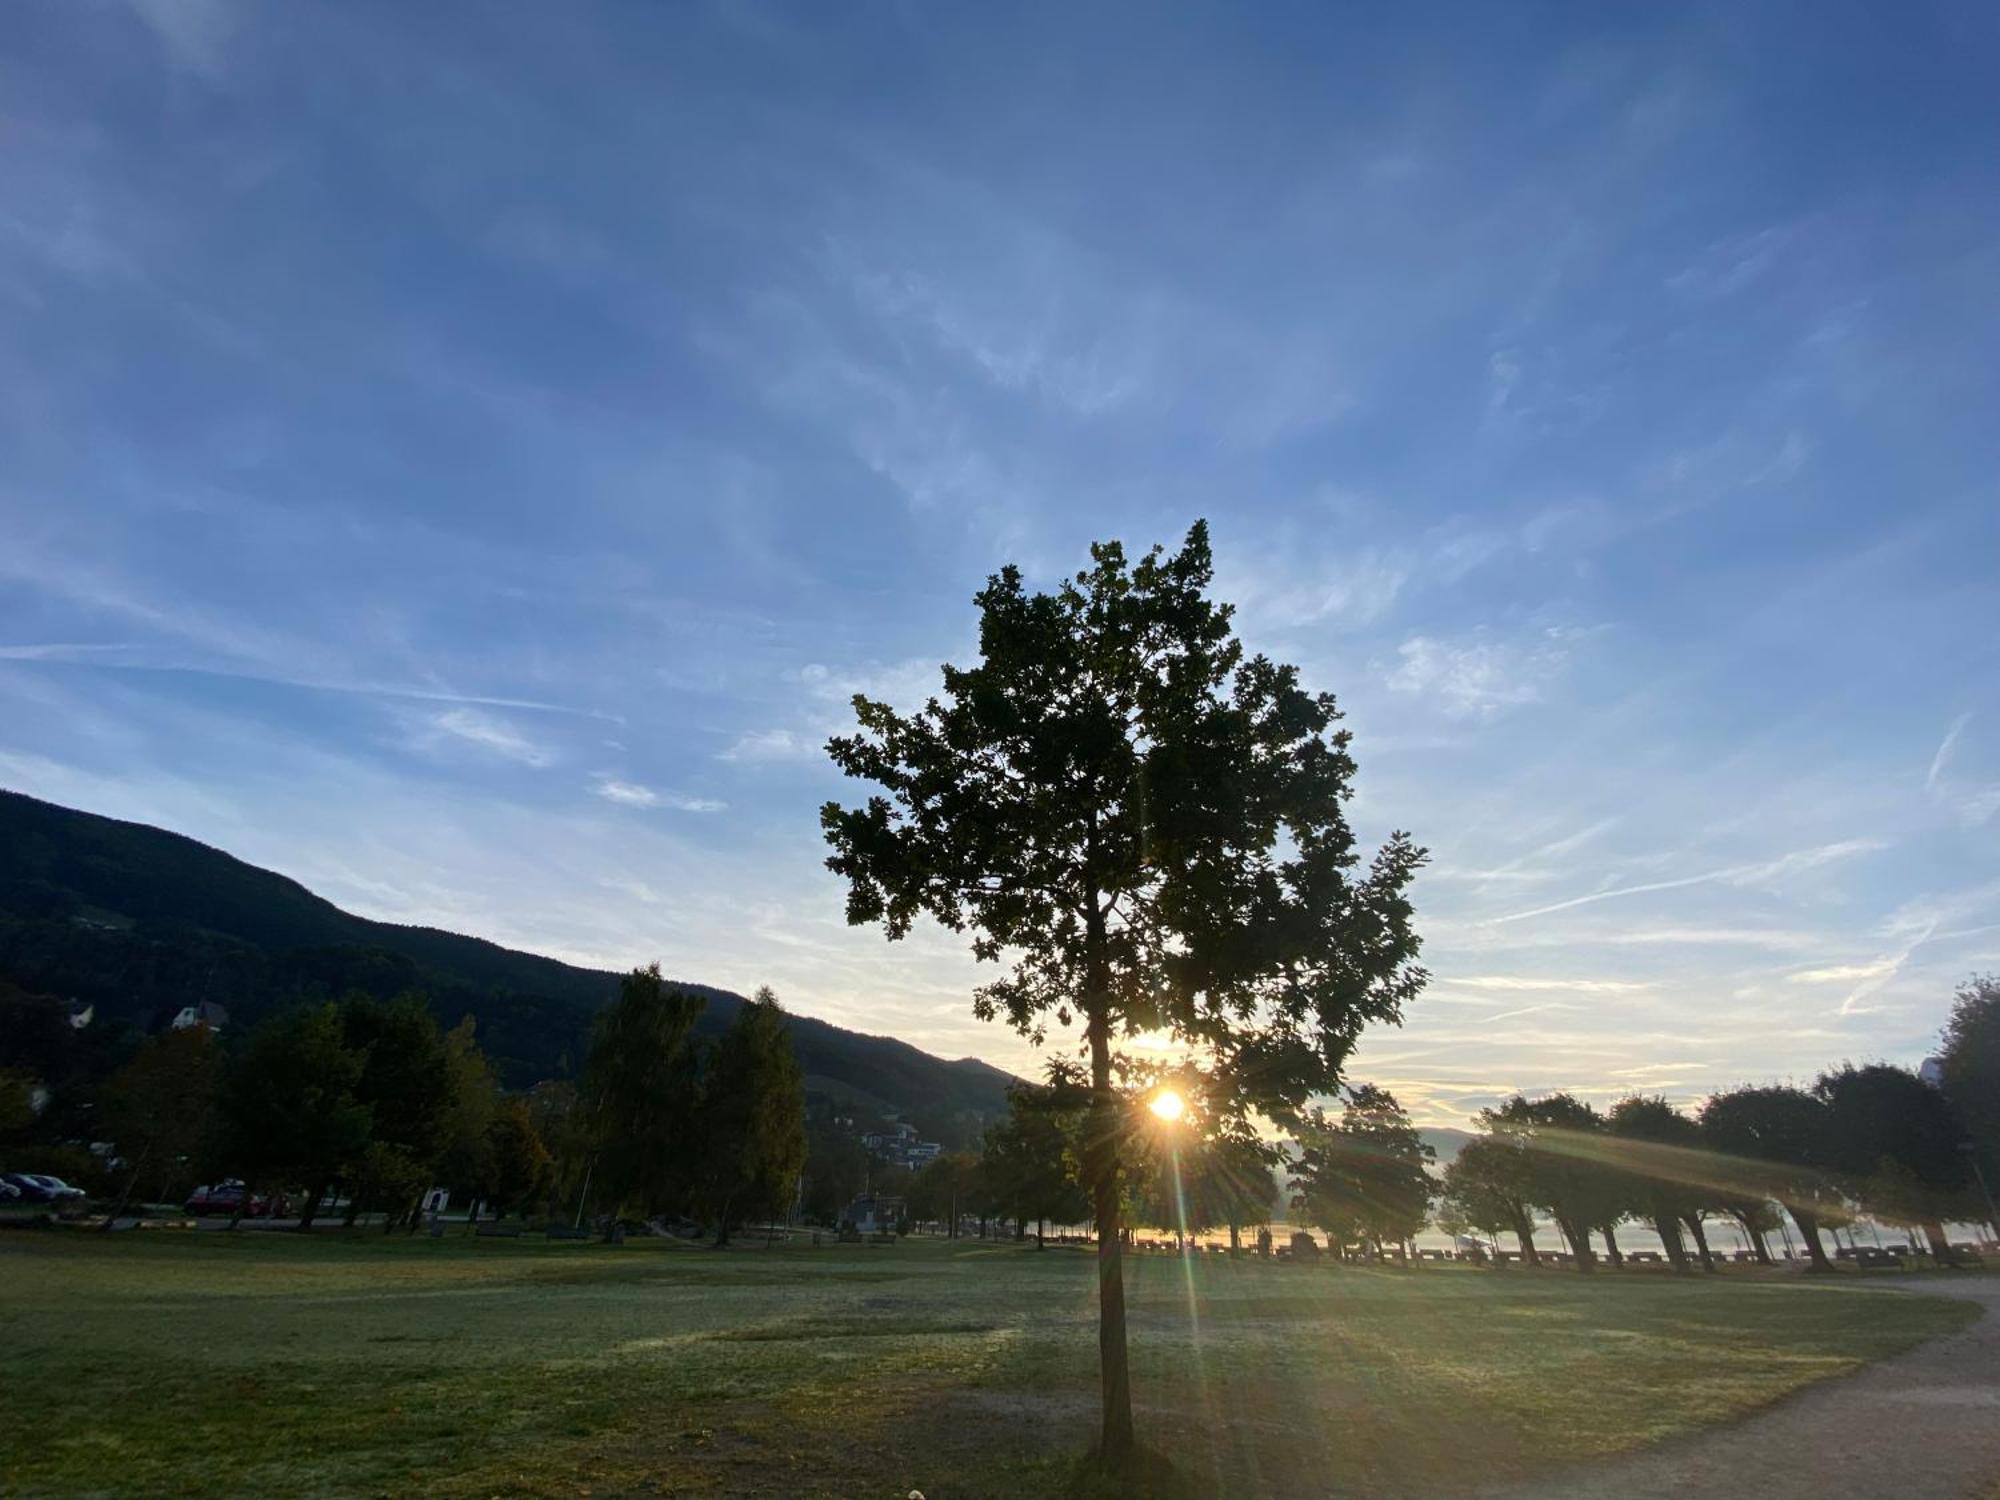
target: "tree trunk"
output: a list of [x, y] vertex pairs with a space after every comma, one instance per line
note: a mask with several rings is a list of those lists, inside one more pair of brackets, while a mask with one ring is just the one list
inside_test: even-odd
[[[1091, 1139], [1086, 1143], [1093, 1157], [1092, 1186], [1098, 1234], [1099, 1337], [1102, 1419], [1100, 1453], [1107, 1460], [1115, 1460], [1129, 1453], [1134, 1445], [1126, 1329], [1118, 1173], [1118, 1104], [1112, 1081], [1109, 1042], [1109, 1019], [1100, 1007], [1089, 1023], [1093, 1090]], [[1093, 926], [1102, 926], [1093, 896], [1091, 903]]]
[[1790, 1212], [1805, 1242], [1811, 1270], [1817, 1273], [1832, 1272], [1835, 1268], [1827, 1256], [1821, 1240], [1816, 1215], [1791, 1206]]
[[1587, 1229], [1574, 1221], [1558, 1218], [1558, 1226], [1567, 1240], [1575, 1262], [1575, 1268], [1581, 1274], [1592, 1274], [1596, 1268], [1596, 1257], [1590, 1241]]
[[1613, 1269], [1622, 1269], [1623, 1257], [1616, 1240], [1614, 1227], [1607, 1223], [1601, 1229], [1606, 1248], [1606, 1257]]
[[116, 1203], [106, 1215], [99, 1229], [110, 1232], [116, 1219], [123, 1214], [135, 1190], [147, 1158], [151, 1152], [152, 1146], [150, 1142], [134, 1164]]
[[321, 1181], [312, 1188], [303, 1209], [297, 1229], [300, 1233], [310, 1231], [315, 1217], [328, 1189], [329, 1184]]
[[1744, 1213], [1735, 1213], [1736, 1217], [1750, 1243], [1754, 1255], [1759, 1265], [1770, 1266], [1772, 1261], [1764, 1233], [1752, 1221], [1749, 1215]]
[[1699, 1258], [1705, 1272], [1714, 1273], [1717, 1269], [1711, 1249], [1706, 1239], [1704, 1222], [1700, 1214], [1690, 1214], [1683, 1216], [1695, 1241]]
[[1514, 1230], [1520, 1247], [1521, 1257], [1525, 1265], [1538, 1267], [1540, 1263], [1539, 1255], [1534, 1243], [1532, 1221], [1527, 1213], [1521, 1212], [1515, 1216]]
[[1939, 1264], [1947, 1264], [1949, 1260], [1949, 1242], [1941, 1222], [1934, 1220], [1928, 1220], [1923, 1223], [1922, 1227], [1931, 1252]]
[[1676, 1219], [1670, 1212], [1662, 1211], [1653, 1215], [1652, 1222], [1669, 1262], [1677, 1273], [1687, 1273], [1689, 1269], [1685, 1248]]
[[1230, 1246], [1230, 1254], [1233, 1258], [1239, 1256], [1241, 1251], [1240, 1234], [1240, 1226], [1233, 1221], [1229, 1224]]

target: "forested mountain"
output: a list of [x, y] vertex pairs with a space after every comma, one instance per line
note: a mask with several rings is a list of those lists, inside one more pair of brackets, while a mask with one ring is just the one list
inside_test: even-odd
[[[483, 1046], [512, 1086], [568, 1074], [579, 1064], [594, 1014], [616, 994], [618, 977], [441, 930], [372, 921], [341, 910], [293, 881], [180, 835], [0, 791], [0, 976], [27, 990], [89, 1002], [105, 1022], [157, 1030], [183, 1005], [206, 999], [228, 1007], [234, 1026], [247, 1025], [283, 1005], [359, 991], [385, 997], [413, 989], [425, 992], [443, 1025], [472, 1014]], [[923, 1132], [954, 1144], [971, 1142], [983, 1121], [1004, 1113], [1007, 1074], [977, 1060], [943, 1061], [895, 1039], [856, 1033], [795, 1013], [790, 1026], [811, 1089], [864, 1110], [899, 1111]], [[709, 999], [698, 1030], [718, 1035], [744, 1002], [741, 996], [708, 986], [687, 984]]]

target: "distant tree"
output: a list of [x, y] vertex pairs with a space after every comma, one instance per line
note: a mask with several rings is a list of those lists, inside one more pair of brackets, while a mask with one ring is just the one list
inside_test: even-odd
[[803, 1209], [809, 1221], [836, 1224], [845, 1208], [862, 1190], [868, 1178], [869, 1156], [852, 1129], [831, 1118], [809, 1116], [806, 1127], [807, 1149], [803, 1180]]
[[1269, 1224], [1279, 1203], [1279, 1190], [1273, 1164], [1280, 1159], [1279, 1147], [1242, 1129], [1204, 1139], [1200, 1146], [1197, 1190], [1203, 1204], [1203, 1218], [1212, 1226], [1228, 1228], [1231, 1254], [1241, 1254], [1242, 1230]]
[[339, 1008], [346, 1046], [363, 1052], [366, 1060], [354, 1094], [371, 1109], [369, 1141], [345, 1174], [350, 1192], [349, 1222], [364, 1208], [383, 1210], [387, 1226], [412, 1214], [452, 1138], [453, 1076], [446, 1041], [422, 996], [408, 993], [386, 1003], [365, 995], [351, 996]]
[[1824, 1101], [1788, 1085], [1737, 1088], [1709, 1098], [1698, 1119], [1708, 1147], [1755, 1165], [1754, 1177], [1763, 1192], [1784, 1205], [1798, 1224], [1814, 1272], [1833, 1270], [1818, 1233], [1822, 1217], [1842, 1207], [1829, 1175], [1836, 1162], [1831, 1146], [1832, 1116]]
[[961, 1215], [967, 1212], [978, 1212], [984, 1195], [985, 1179], [980, 1158], [969, 1152], [947, 1152], [938, 1156], [912, 1174], [907, 1185], [907, 1206], [914, 1220], [945, 1222], [949, 1238], [958, 1238]]
[[365, 1053], [346, 1044], [338, 1008], [324, 1004], [298, 1007], [267, 1020], [251, 1032], [226, 1071], [221, 1103], [234, 1160], [251, 1189], [303, 1186], [307, 1193], [299, 1229], [309, 1229], [329, 1186], [370, 1140], [371, 1110], [356, 1094], [367, 1061]]
[[1627, 1212], [1626, 1185], [1610, 1166], [1602, 1143], [1604, 1120], [1593, 1107], [1564, 1092], [1534, 1099], [1516, 1095], [1497, 1108], [1481, 1112], [1480, 1120], [1488, 1132], [1513, 1139], [1525, 1152], [1525, 1196], [1549, 1212], [1567, 1237], [1579, 1272], [1594, 1270], [1596, 1258], [1590, 1238], [1592, 1230], [1612, 1225]]
[[[1680, 1227], [1686, 1215], [1700, 1213], [1707, 1196], [1699, 1186], [1701, 1127], [1661, 1097], [1634, 1096], [1619, 1101], [1608, 1114], [1605, 1127], [1615, 1140], [1637, 1144], [1638, 1149], [1619, 1154], [1617, 1165], [1629, 1180], [1628, 1196], [1654, 1229], [1674, 1269], [1684, 1271], [1689, 1267]], [[1704, 1268], [1714, 1270], [1712, 1258]]]
[[665, 983], [656, 964], [625, 976], [618, 999], [600, 1014], [583, 1079], [583, 1095], [591, 1120], [595, 1159], [594, 1194], [616, 1212], [635, 1211], [645, 1216], [680, 1208], [688, 1195], [697, 1140], [698, 1057], [691, 1043], [691, 1031], [705, 1003], [699, 994]]
[[1331, 696], [1302, 690], [1295, 669], [1243, 654], [1227, 607], [1208, 598], [1213, 572], [1206, 525], [1195, 524], [1178, 554], [1153, 550], [1133, 565], [1116, 542], [1092, 547], [1092, 566], [1050, 593], [1028, 593], [1017, 568], [1004, 568], [980, 594], [980, 664], [943, 670], [943, 695], [911, 716], [856, 696], [861, 732], [828, 745], [841, 770], [885, 789], [858, 809], [828, 803], [822, 814], [834, 871], [849, 880], [848, 919], [902, 937], [920, 912], [971, 938], [976, 956], [1013, 967], [979, 992], [974, 1009], [1041, 1042], [1051, 1022], [1081, 1021], [1093, 1095], [1083, 1162], [1098, 1231], [1102, 1459], [1117, 1468], [1133, 1448], [1121, 1253], [1121, 1179], [1133, 1121], [1120, 1088], [1123, 1038], [1153, 1032], [1215, 1059], [1217, 1115], [1289, 1121], [1311, 1096], [1331, 1091], [1364, 1025], [1396, 1019], [1423, 984], [1406, 888], [1425, 855], [1398, 832], [1364, 868], [1344, 811], [1355, 767]]
[[488, 1130], [490, 1173], [482, 1194], [504, 1212], [520, 1211], [541, 1198], [552, 1167], [552, 1156], [543, 1141], [528, 1101], [517, 1096], [500, 1101]]
[[1038, 1244], [1042, 1243], [1047, 1222], [1076, 1223], [1088, 1217], [1091, 1205], [1080, 1180], [1082, 1132], [1089, 1092], [1072, 1072], [1059, 1069], [1048, 1084], [1013, 1083], [1008, 1090], [1008, 1114], [985, 1132], [979, 1166], [989, 1192], [1015, 1219], [1018, 1233], [1024, 1235], [1028, 1222], [1036, 1222]]
[[1859, 1067], [1849, 1064], [1821, 1075], [1812, 1091], [1831, 1111], [1833, 1164], [1858, 1202], [1879, 1221], [1922, 1228], [1934, 1254], [1943, 1256], [1949, 1248], [1942, 1221], [1971, 1211], [1971, 1172], [1961, 1145], [1966, 1133], [1948, 1097], [1907, 1070], [1883, 1064]]
[[702, 1085], [699, 1123], [700, 1165], [697, 1181], [701, 1207], [717, 1226], [717, 1246], [727, 1245], [733, 1223], [748, 1217], [781, 1214], [792, 1201], [806, 1157], [804, 1080], [782, 1008], [770, 988], [761, 988], [741, 1009], [715, 1050]]
[[212, 1127], [221, 1062], [213, 1031], [205, 1025], [169, 1030], [151, 1038], [107, 1081], [100, 1103], [101, 1126], [117, 1148], [125, 1173], [119, 1195], [102, 1223], [106, 1230], [123, 1214], [144, 1174], [167, 1178], [177, 1174], [179, 1162], [200, 1152]]
[[1442, 1197], [1470, 1224], [1492, 1235], [1507, 1231], [1515, 1235], [1523, 1261], [1531, 1266], [1540, 1264], [1535, 1244], [1531, 1184], [1532, 1168], [1524, 1143], [1514, 1136], [1487, 1133], [1466, 1141], [1443, 1173]]
[[586, 1114], [576, 1086], [565, 1080], [550, 1080], [535, 1087], [526, 1100], [535, 1131], [551, 1157], [544, 1179], [544, 1206], [551, 1219], [567, 1219], [581, 1214], [583, 1189], [591, 1166], [593, 1146]]
[[1767, 1236], [1781, 1231], [1782, 1215], [1769, 1199], [1724, 1194], [1720, 1199], [1723, 1211], [1735, 1220], [1749, 1242], [1752, 1252], [1760, 1264], [1768, 1265], [1772, 1263]]
[[[2000, 974], [1970, 978], [1959, 990], [1943, 1034], [1940, 1058], [1943, 1087], [1965, 1127], [1973, 1159], [1987, 1189], [1980, 1199], [1983, 1212], [1993, 1215], [1992, 1193], [2000, 1192]], [[1991, 1226], [2000, 1235], [2000, 1217]]]
[[1294, 1205], [1334, 1240], [1336, 1249], [1356, 1238], [1378, 1253], [1384, 1243], [1405, 1244], [1423, 1225], [1436, 1184], [1428, 1170], [1435, 1154], [1390, 1091], [1366, 1083], [1351, 1090], [1338, 1119], [1314, 1109], [1299, 1133], [1300, 1151], [1293, 1173]]
[[467, 1015], [443, 1037], [444, 1093], [446, 1101], [440, 1127], [442, 1146], [433, 1172], [433, 1182], [468, 1194], [475, 1208], [492, 1174], [492, 1128], [499, 1101], [498, 1082], [494, 1068], [478, 1043], [474, 1017]]

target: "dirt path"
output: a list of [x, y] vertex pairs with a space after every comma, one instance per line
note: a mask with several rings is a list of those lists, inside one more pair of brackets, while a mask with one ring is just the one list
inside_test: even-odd
[[1486, 1500], [1697, 1500], [1710, 1496], [1767, 1500], [1823, 1500], [1832, 1495], [1894, 1495], [1899, 1500], [1986, 1500], [2000, 1484], [2000, 1279], [1944, 1275], [1909, 1279], [1883, 1296], [1912, 1292], [1943, 1293], [1982, 1304], [1985, 1315], [1972, 1326], [1845, 1378], [1828, 1381], [1745, 1421], [1571, 1475], [1489, 1492]]

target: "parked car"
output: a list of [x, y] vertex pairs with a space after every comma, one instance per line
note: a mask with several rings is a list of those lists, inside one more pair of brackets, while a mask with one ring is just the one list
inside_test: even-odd
[[[214, 1184], [198, 1187], [183, 1204], [184, 1211], [192, 1215], [205, 1216], [235, 1216], [243, 1204], [247, 1188], [241, 1180], [231, 1179]], [[247, 1207], [241, 1208], [245, 1216], [255, 1218], [289, 1215], [289, 1203], [282, 1194], [272, 1195], [258, 1194], [251, 1197]]]
[[61, 1179], [49, 1175], [17, 1172], [4, 1174], [0, 1181], [5, 1181], [17, 1190], [19, 1202], [66, 1204], [82, 1200], [86, 1196], [82, 1189], [73, 1187]]
[[10, 1181], [0, 1178], [0, 1204], [5, 1204], [17, 1201], [22, 1197], [22, 1191], [17, 1185]]

